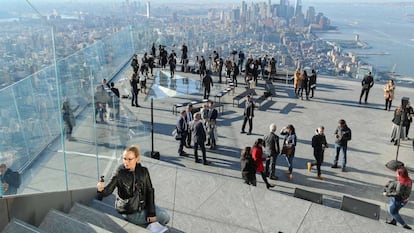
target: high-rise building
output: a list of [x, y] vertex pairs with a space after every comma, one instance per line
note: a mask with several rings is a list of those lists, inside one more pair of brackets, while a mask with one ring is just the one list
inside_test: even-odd
[[247, 21], [248, 11], [247, 3], [244, 1], [242, 1], [241, 10], [240, 15], [241, 13], [240, 20], [244, 22], [246, 22]]
[[301, 13], [302, 11], [301, 7], [302, 8], [301, 0], [295, 0], [295, 7], [294, 11], [295, 9], [294, 14], [295, 16]]
[[311, 6], [310, 6], [307, 11], [306, 14], [306, 20], [308, 25], [313, 24], [316, 22], [315, 19], [315, 8]]
[[147, 1], [146, 6], [146, 17], [149, 18], [150, 18], [150, 1]]
[[272, 17], [272, 9], [271, 0], [268, 0], [267, 9], [267, 15], [266, 13], [267, 17], [268, 18]]
[[240, 8], [235, 8], [233, 9], [232, 9], [230, 17], [232, 22], [238, 22], [240, 19]]

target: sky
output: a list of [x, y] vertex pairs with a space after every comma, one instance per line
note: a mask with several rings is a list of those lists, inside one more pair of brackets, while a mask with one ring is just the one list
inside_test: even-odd
[[[349, 3], [378, 2], [390, 2], [383, 0], [302, 0], [302, 4], [308, 5], [314, 3], [337, 3], [344, 2]], [[171, 3], [171, 1], [174, 1], [174, 3], [198, 3], [202, 4], [214, 2], [223, 2], [223, 0], [167, 0], [150, 0], [150, 2], [155, 4], [162, 3], [162, 4], [167, 3]], [[91, 2], [123, 2], [126, 0], [58, 0], [63, 3]], [[52, 2], [56, 3], [56, 0], [28, 0], [33, 4], [40, 2]], [[0, 0], [4, 3], [5, 2], [9, 3], [26, 2], [26, 0]], [[241, 3], [242, 0], [225, 0], [226, 3]], [[244, 0], [249, 3], [252, 2], [262, 2], [266, 0]], [[131, 2], [134, 1], [146, 2], [146, 0], [130, 0]], [[270, 0], [274, 3], [278, 3], [280, 0]], [[290, 0], [293, 5], [294, 0]], [[405, 1], [400, 1], [403, 2]]]

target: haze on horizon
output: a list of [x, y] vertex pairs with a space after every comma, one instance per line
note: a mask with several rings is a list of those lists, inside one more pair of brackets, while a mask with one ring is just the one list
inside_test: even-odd
[[[306, 5], [316, 3], [328, 3], [332, 4], [351, 3], [378, 3], [391, 2], [384, 0], [341, 0], [333, 2], [332, 0], [302, 0], [302, 4]], [[54, 0], [28, 0], [31, 4], [42, 3], [60, 3], [64, 4], [69, 3], [80, 3], [101, 2], [99, 3], [108, 2], [124, 2], [127, 0], [65, 0], [57, 2]], [[223, 1], [217, 0], [175, 0], [174, 3], [187, 4], [196, 4], [217, 3], [223, 3]], [[171, 4], [171, 0], [148, 0], [154, 4]], [[22, 0], [18, 1], [14, 0], [2, 0], [2, 3], [26, 3], [26, 0]], [[228, 4], [237, 4], [242, 2], [242, 0], [230, 0], [225, 2]], [[249, 3], [254, 2], [268, 2], [263, 0], [245, 0]], [[130, 2], [136, 1], [141, 2], [147, 2], [147, 0], [130, 0]], [[278, 0], [272, 0], [272, 3], [278, 3]], [[295, 0], [290, 0], [291, 4], [294, 4]], [[400, 1], [403, 2], [405, 1]]]

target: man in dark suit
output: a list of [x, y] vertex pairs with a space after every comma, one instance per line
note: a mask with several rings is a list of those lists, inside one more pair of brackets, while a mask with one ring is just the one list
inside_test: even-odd
[[369, 72], [367, 76], [364, 77], [361, 83], [362, 87], [361, 93], [360, 95], [359, 104], [361, 104], [361, 101], [364, 94], [365, 92], [365, 105], [367, 102], [369, 91], [373, 86], [374, 85], [374, 81], [371, 72]]
[[215, 109], [213, 101], [209, 101], [209, 107], [207, 113], [206, 126], [208, 134], [208, 137], [207, 146], [211, 146], [210, 149], [215, 149], [216, 147], [216, 136], [217, 138], [216, 131], [217, 133], [216, 125], [216, 121], [218, 114], [218, 113], [217, 109]]
[[188, 127], [188, 125], [185, 118], [186, 118], [186, 110], [182, 110], [180, 115], [177, 121], [176, 127], [177, 133], [181, 135], [181, 139], [178, 141], [180, 141], [178, 151], [179, 156], [186, 156], [187, 154], [188, 153], [184, 152], [183, 148], [186, 142]]
[[202, 113], [198, 112], [194, 114], [194, 121], [191, 122], [191, 126], [190, 126], [192, 134], [192, 138], [194, 143], [194, 155], [196, 164], [201, 162], [198, 158], [198, 148], [200, 145], [200, 148], [202, 152], [203, 159], [203, 163], [204, 165], [208, 165], [209, 163], [206, 158], [206, 150], [205, 148], [206, 134], [203, 123], [201, 120], [201, 114]]
[[247, 98], [244, 111], [244, 119], [242, 127], [241, 133], [246, 133], [245, 131], [245, 127], [248, 120], [249, 126], [249, 131], [246, 135], [250, 135], [252, 131], [253, 127], [254, 108], [255, 106], [252, 100], [250, 95], [247, 95]]
[[207, 69], [206, 74], [202, 80], [202, 84], [204, 88], [204, 94], [203, 98], [205, 99], [209, 99], [211, 88], [212, 86], [213, 88], [213, 82], [212, 78], [210, 74], [210, 70], [208, 70]]

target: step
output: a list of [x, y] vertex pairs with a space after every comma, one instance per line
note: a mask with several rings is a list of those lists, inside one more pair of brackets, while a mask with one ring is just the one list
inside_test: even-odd
[[40, 225], [39, 228], [47, 232], [54, 233], [80, 233], [78, 232], [87, 233], [107, 233], [111, 232], [102, 228], [89, 223], [86, 223], [73, 218], [62, 212], [51, 209], [48, 213]]
[[116, 217], [122, 219], [123, 217], [122, 215], [118, 213], [114, 207], [114, 202], [113, 204], [109, 204], [105, 202], [96, 200], [92, 200], [89, 204], [89, 208], [90, 207], [99, 211]]
[[17, 233], [15, 232], [22, 233], [46, 233], [46, 232], [34, 226], [17, 219], [12, 219], [12, 221], [8, 223], [8, 224], [4, 229], [2, 232], [3, 233]]
[[78, 203], [75, 203], [68, 214], [70, 216], [75, 219], [95, 225], [107, 230], [111, 232], [124, 232], [149, 233], [149, 231], [143, 228], [132, 223], [130, 223], [122, 219], [116, 217], [109, 214], [103, 213], [96, 209], [91, 208]]

